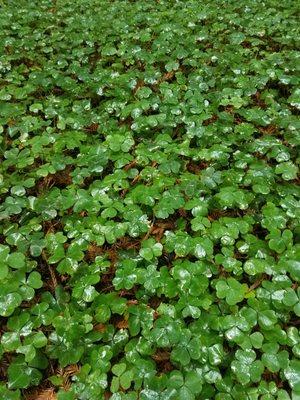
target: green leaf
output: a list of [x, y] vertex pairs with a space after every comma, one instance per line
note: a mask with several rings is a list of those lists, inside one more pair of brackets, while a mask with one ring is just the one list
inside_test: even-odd
[[42, 375], [38, 370], [34, 368], [28, 367], [20, 361], [16, 361], [9, 366], [8, 371], [8, 385], [9, 389], [19, 389], [26, 388], [30, 385], [38, 385], [42, 377]]
[[283, 179], [288, 180], [296, 179], [298, 171], [298, 167], [291, 162], [285, 162], [278, 164], [275, 169], [275, 173], [278, 174], [282, 174]]
[[24, 267], [25, 265], [25, 255], [19, 252], [14, 252], [16, 253], [11, 253], [8, 257], [7, 261], [9, 266], [12, 268], [16, 269], [20, 269]]
[[133, 377], [133, 375], [132, 371], [127, 371], [121, 375], [120, 380], [120, 385], [121, 385], [123, 389], [128, 390], [130, 388]]
[[0, 297], [0, 315], [6, 317], [12, 314], [17, 307], [21, 304], [22, 300], [21, 294], [13, 292], [6, 295]]
[[102, 305], [97, 309], [96, 316], [95, 316], [97, 321], [103, 323], [109, 320], [110, 316], [111, 316], [111, 312], [109, 306], [105, 305]]
[[173, 70], [177, 70], [179, 66], [179, 63], [175, 61], [171, 61], [165, 65], [165, 69], [169, 72]]
[[33, 273], [32, 271], [28, 277], [27, 281], [28, 285], [35, 289], [38, 289], [42, 287], [43, 285], [43, 281], [42, 281], [40, 273], [33, 271]]
[[250, 335], [250, 337], [251, 343], [254, 348], [258, 349], [262, 347], [262, 344], [264, 339], [263, 335], [259, 332], [255, 332]]
[[6, 264], [2, 264], [1, 262], [0, 267], [0, 280], [4, 280], [7, 276], [9, 271], [7, 266]]
[[224, 353], [223, 348], [221, 344], [216, 344], [208, 348], [208, 352], [209, 360], [210, 364], [215, 366], [220, 364], [222, 361], [224, 357]]
[[33, 337], [33, 342], [32, 340], [33, 345], [37, 348], [41, 348], [45, 346], [47, 346], [46, 345], [48, 341], [47, 337], [45, 336], [43, 332], [39, 331], [41, 332], [36, 333]]
[[277, 319], [275, 311], [271, 310], [267, 310], [259, 312], [258, 319], [258, 321], [261, 327], [267, 330], [273, 329], [272, 328], [277, 321]]
[[112, 372], [117, 376], [119, 377], [120, 376], [126, 371], [126, 364], [124, 363], [118, 363], [120, 364], [115, 364], [112, 368]]
[[289, 383], [290, 387], [296, 392], [300, 392], [300, 361], [295, 359], [294, 359], [292, 360], [291, 360], [287, 368], [284, 369], [284, 374]]
[[178, 400], [194, 400], [195, 398], [194, 394], [192, 393], [188, 387], [184, 386], [183, 387], [179, 389], [178, 394]]

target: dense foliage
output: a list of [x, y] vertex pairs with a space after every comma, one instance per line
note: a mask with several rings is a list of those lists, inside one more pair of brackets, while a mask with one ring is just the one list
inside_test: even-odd
[[300, 308], [299, 183], [299, 111], [300, 105], [297, 9], [297, 1], [167, 0], [110, 1], [104, 0], [3, 0], [1, 4], [0, 121], [1, 142], [0, 207], [0, 298], [1, 336], [0, 347], [0, 399], [118, 400], [273, 399], [300, 399]]

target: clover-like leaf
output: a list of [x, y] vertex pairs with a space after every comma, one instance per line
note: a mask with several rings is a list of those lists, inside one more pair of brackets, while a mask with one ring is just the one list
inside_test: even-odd
[[140, 253], [141, 256], [148, 261], [150, 261], [154, 258], [161, 256], [163, 247], [161, 243], [155, 242], [155, 240], [153, 239], [148, 239], [142, 242], [142, 247], [139, 253]]
[[216, 285], [217, 295], [220, 299], [225, 298], [227, 303], [230, 305], [233, 305], [243, 300], [248, 289], [246, 284], [240, 284], [236, 279], [232, 278], [228, 278], [227, 280], [219, 280]]

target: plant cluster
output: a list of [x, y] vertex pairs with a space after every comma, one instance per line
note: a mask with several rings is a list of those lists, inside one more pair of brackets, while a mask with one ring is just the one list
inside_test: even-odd
[[297, 2], [272, 0], [258, 1], [141, 0], [137, 1], [81, 0], [3, 0], [1, 4], [0, 35], [1, 56], [0, 67], [0, 317], [0, 398], [7, 400], [31, 399], [88, 400], [273, 400], [300, 399], [300, 269], [299, 110], [300, 106]]

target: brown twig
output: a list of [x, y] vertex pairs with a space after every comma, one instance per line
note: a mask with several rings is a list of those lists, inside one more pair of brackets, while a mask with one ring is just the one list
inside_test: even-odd
[[136, 177], [135, 175], [135, 178], [132, 180], [131, 185], [135, 185], [135, 183], [136, 183], [140, 180], [141, 176], [139, 173]]
[[106, 292], [106, 291], [114, 288], [114, 285], [109, 285], [111, 286], [108, 286], [104, 288], [99, 292], [102, 293]]
[[54, 290], [57, 287], [58, 285], [55, 273], [53, 269], [49, 263], [48, 265], [48, 261], [44, 249], [42, 252], [42, 257], [46, 264], [50, 274]]
[[265, 278], [266, 280], [266, 274], [264, 274], [250, 286], [248, 290], [248, 293], [256, 289], [261, 283]]
[[154, 226], [154, 222], [153, 220], [146, 234], [143, 238], [142, 241], [147, 240], [152, 232]]
[[136, 166], [137, 162], [138, 161], [134, 160], [129, 163], [130, 164], [125, 165], [123, 169], [126, 171], [127, 171]]

